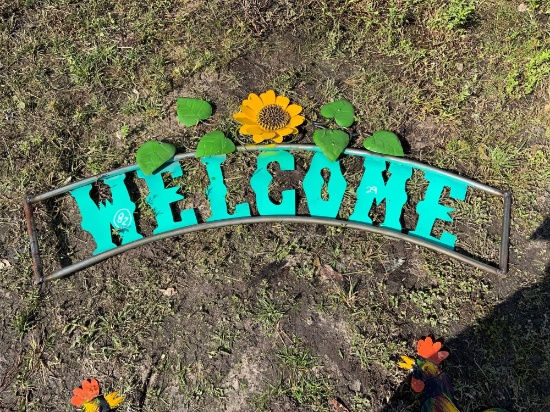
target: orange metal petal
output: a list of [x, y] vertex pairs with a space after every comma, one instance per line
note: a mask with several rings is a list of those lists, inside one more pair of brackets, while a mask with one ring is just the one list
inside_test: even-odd
[[243, 105], [247, 106], [256, 112], [260, 110], [264, 105], [264, 104], [260, 98], [260, 97], [253, 93], [251, 93], [246, 101], [243, 101]]
[[256, 111], [249, 107], [245, 104], [244, 104], [240, 106], [240, 108], [241, 112], [245, 114], [247, 116], [252, 119], [256, 119], [257, 115], [257, 111]]
[[269, 90], [264, 93], [260, 94], [260, 98], [262, 101], [264, 105], [268, 105], [275, 104], [276, 102], [276, 96], [274, 91], [273, 90]]
[[249, 135], [259, 135], [263, 133], [264, 133], [264, 129], [257, 125], [244, 125], [240, 128], [239, 132], [242, 134]]
[[287, 127], [280, 129], [276, 130], [276, 133], [280, 136], [284, 136], [292, 134], [295, 134], [299, 131], [295, 128], [291, 127]]
[[305, 117], [298, 115], [296, 115], [291, 118], [287, 126], [288, 127], [296, 127], [300, 125], [305, 121]]
[[256, 121], [251, 119], [246, 115], [243, 113], [240, 112], [235, 114], [234, 113], [233, 117], [236, 121], [242, 124], [253, 125], [257, 125], [257, 123]]
[[284, 109], [286, 109], [290, 102], [290, 99], [284, 96], [277, 96], [276, 99], [275, 103], [280, 106]]
[[293, 117], [297, 115], [301, 112], [303, 108], [300, 106], [296, 104], [290, 104], [286, 109], [286, 111], [291, 115], [289, 116]]
[[277, 132], [273, 131], [264, 131], [261, 135], [263, 140], [266, 140], [274, 138], [277, 136]]

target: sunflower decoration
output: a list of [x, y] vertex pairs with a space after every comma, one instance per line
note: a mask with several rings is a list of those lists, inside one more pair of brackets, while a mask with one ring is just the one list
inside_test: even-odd
[[269, 90], [259, 95], [253, 93], [249, 94], [248, 98], [241, 103], [240, 112], [234, 114], [233, 118], [242, 125], [239, 130], [240, 133], [246, 135], [252, 135], [254, 143], [260, 143], [264, 141], [272, 139], [275, 143], [282, 143], [284, 136], [298, 133], [297, 127], [302, 124], [305, 120], [304, 116], [299, 115], [302, 111], [302, 106], [295, 104], [290, 104], [290, 100], [284, 96], [277, 96], [273, 90]]
[[80, 408], [82, 412], [107, 412], [111, 411], [121, 403], [124, 397], [118, 395], [116, 391], [104, 396], [100, 394], [100, 390], [99, 385], [96, 379], [92, 378], [87, 380], [82, 381], [82, 385], [73, 390], [74, 395], [71, 399], [71, 404]]

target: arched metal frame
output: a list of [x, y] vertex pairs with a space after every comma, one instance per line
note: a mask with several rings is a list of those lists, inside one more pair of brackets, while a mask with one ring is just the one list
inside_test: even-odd
[[[462, 254], [456, 251], [421, 238], [411, 236], [399, 231], [387, 228], [342, 220], [310, 216], [256, 216], [203, 223], [153, 235], [117, 247], [62, 268], [47, 276], [43, 276], [42, 267], [33, 216], [33, 204], [67, 193], [75, 189], [113, 175], [131, 172], [138, 169], [138, 165], [131, 165], [119, 168], [112, 171], [91, 177], [33, 197], [28, 197], [25, 201], [24, 207], [30, 243], [35, 284], [62, 278], [131, 249], [143, 245], [170, 237], [198, 231], [242, 224], [280, 222], [318, 224], [356, 229], [388, 236], [410, 242], [433, 250], [446, 255], [490, 273], [503, 275], [507, 273], [509, 244], [511, 204], [511, 194], [507, 191], [502, 191], [473, 180], [406, 158], [384, 155], [357, 149], [345, 149], [344, 154], [359, 156], [367, 155], [408, 164], [418, 169], [432, 171], [464, 182], [474, 188], [502, 198], [504, 203], [504, 211], [502, 223], [502, 237], [499, 262], [499, 266], [495, 267]], [[279, 144], [277, 145], [253, 145], [239, 146], [235, 149], [239, 152], [281, 150], [304, 151], [316, 152], [320, 150], [315, 146], [302, 144]], [[178, 161], [186, 158], [195, 157], [195, 152], [189, 152], [174, 156], [173, 161]]]

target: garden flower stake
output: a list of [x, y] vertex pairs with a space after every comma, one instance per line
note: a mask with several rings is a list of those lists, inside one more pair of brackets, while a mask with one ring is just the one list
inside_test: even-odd
[[259, 96], [253, 93], [249, 94], [248, 99], [244, 100], [240, 108], [241, 111], [233, 115], [234, 119], [243, 125], [239, 129], [240, 134], [252, 135], [254, 143], [260, 143], [266, 140], [272, 139], [276, 143], [282, 143], [284, 136], [298, 133], [297, 127], [303, 123], [305, 118], [298, 114], [302, 112], [302, 107], [296, 104], [290, 104], [290, 100], [286, 97], [282, 96], [277, 96], [273, 90], [269, 90]]
[[118, 406], [124, 398], [118, 395], [118, 392], [113, 392], [104, 396], [100, 394], [99, 384], [95, 378], [82, 381], [81, 387], [78, 387], [73, 390], [74, 395], [71, 399], [71, 404], [82, 409], [80, 411], [87, 412], [107, 412]]

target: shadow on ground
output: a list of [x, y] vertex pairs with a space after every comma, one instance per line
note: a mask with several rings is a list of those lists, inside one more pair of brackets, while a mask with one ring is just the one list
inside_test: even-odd
[[[463, 411], [482, 411], [491, 407], [505, 408], [511, 411], [547, 411], [550, 404], [550, 372], [550, 262], [546, 265], [543, 281], [532, 287], [519, 290], [496, 308], [491, 315], [464, 330], [453, 339], [446, 342], [452, 352], [444, 367], [453, 380], [459, 404]], [[411, 402], [416, 398], [420, 410], [421, 397], [411, 392], [408, 378], [381, 411], [411, 410]], [[530, 239], [537, 242], [550, 243], [550, 216], [540, 226], [532, 235]], [[481, 406], [473, 401], [481, 389], [492, 394]], [[544, 405], [533, 403], [535, 397], [544, 400]]]

